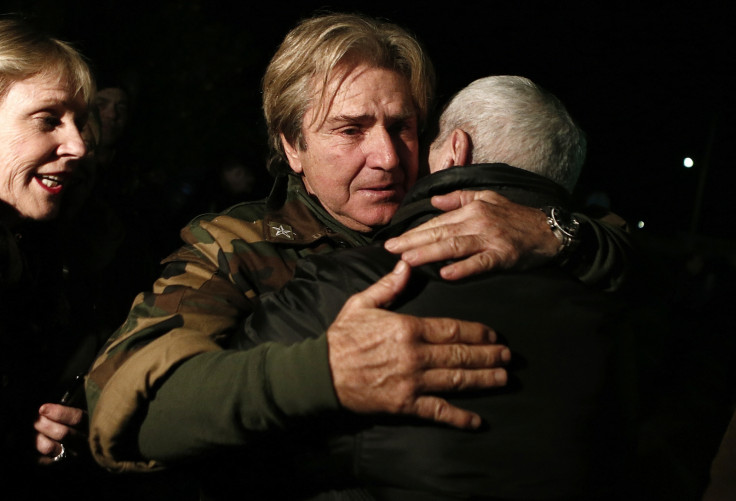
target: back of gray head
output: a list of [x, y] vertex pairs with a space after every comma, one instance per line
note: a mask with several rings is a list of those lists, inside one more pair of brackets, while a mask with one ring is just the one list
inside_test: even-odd
[[539, 174], [552, 180], [572, 193], [585, 159], [586, 145], [585, 135], [572, 119], [563, 104], [553, 95], [526, 78], [517, 76], [490, 76], [473, 82], [453, 97], [440, 118], [439, 134], [435, 144], [441, 144], [456, 127], [469, 134], [472, 144], [471, 163], [504, 163]]

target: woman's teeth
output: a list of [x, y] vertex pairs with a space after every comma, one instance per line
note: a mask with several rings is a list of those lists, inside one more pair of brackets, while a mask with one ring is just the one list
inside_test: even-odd
[[41, 175], [37, 177], [39, 177], [41, 182], [47, 187], [52, 188], [56, 187], [62, 184], [62, 180], [60, 177], [56, 176], [45, 175]]

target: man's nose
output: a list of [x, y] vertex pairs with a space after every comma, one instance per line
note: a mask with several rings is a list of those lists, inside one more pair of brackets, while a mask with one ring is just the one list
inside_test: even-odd
[[383, 127], [375, 127], [370, 133], [365, 145], [367, 150], [365, 151], [369, 167], [375, 167], [390, 170], [399, 167], [400, 162], [398, 153], [394, 139], [390, 133]]

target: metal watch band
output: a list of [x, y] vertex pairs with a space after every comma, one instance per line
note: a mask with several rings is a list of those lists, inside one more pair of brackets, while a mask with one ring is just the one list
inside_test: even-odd
[[559, 259], [565, 259], [569, 254], [579, 243], [578, 236], [580, 226], [579, 222], [573, 215], [561, 208], [556, 206], [547, 206], [540, 209], [547, 215], [547, 222], [551, 230], [561, 243], [561, 248], [557, 257]]

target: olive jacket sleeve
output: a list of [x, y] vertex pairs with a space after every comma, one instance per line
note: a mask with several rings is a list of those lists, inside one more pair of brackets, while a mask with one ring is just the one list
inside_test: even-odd
[[627, 222], [617, 215], [610, 212], [596, 219], [583, 213], [574, 213], [581, 223], [581, 244], [574, 254], [561, 266], [585, 284], [604, 291], [611, 292], [621, 290], [627, 282], [634, 270], [637, 252], [633, 243]]
[[[137, 295], [126, 322], [112, 336], [93, 365], [86, 380], [86, 392], [90, 417], [90, 444], [95, 460], [110, 471], [128, 471], [157, 469], [163, 465], [141, 455], [137, 445], [140, 423], [165, 380], [202, 354], [226, 357], [221, 352], [233, 330], [253, 311], [255, 299], [262, 293], [279, 288], [291, 277], [296, 260], [308, 254], [328, 252], [338, 246], [353, 246], [366, 242], [355, 235], [339, 233], [342, 228], [327, 226], [314, 216], [314, 209], [307, 205], [302, 194], [297, 193], [276, 210], [270, 210], [262, 203], [241, 204], [223, 214], [200, 216], [181, 232], [186, 245], [165, 260], [165, 268], [151, 291]], [[288, 406], [276, 413], [279, 406], [279, 393], [272, 395], [268, 377], [262, 369], [269, 366], [269, 361], [281, 357], [299, 357], [298, 353], [279, 346], [235, 354], [235, 358], [241, 366], [236, 374], [248, 377], [241, 393], [248, 393], [249, 402], [273, 400], [273, 409], [244, 404], [239, 407], [252, 414], [240, 416], [242, 427], [257, 422], [264, 411], [263, 423], [274, 419], [274, 427], [289, 411]], [[314, 405], [318, 408], [335, 404], [328, 379], [324, 391], [318, 392]], [[322, 367], [313, 371], [324, 376], [329, 366], [323, 361], [327, 351], [323, 344], [323, 360], [309, 351], [308, 364]], [[254, 388], [260, 388], [264, 396], [253, 396]], [[317, 353], [320, 347], [309, 346]]]

